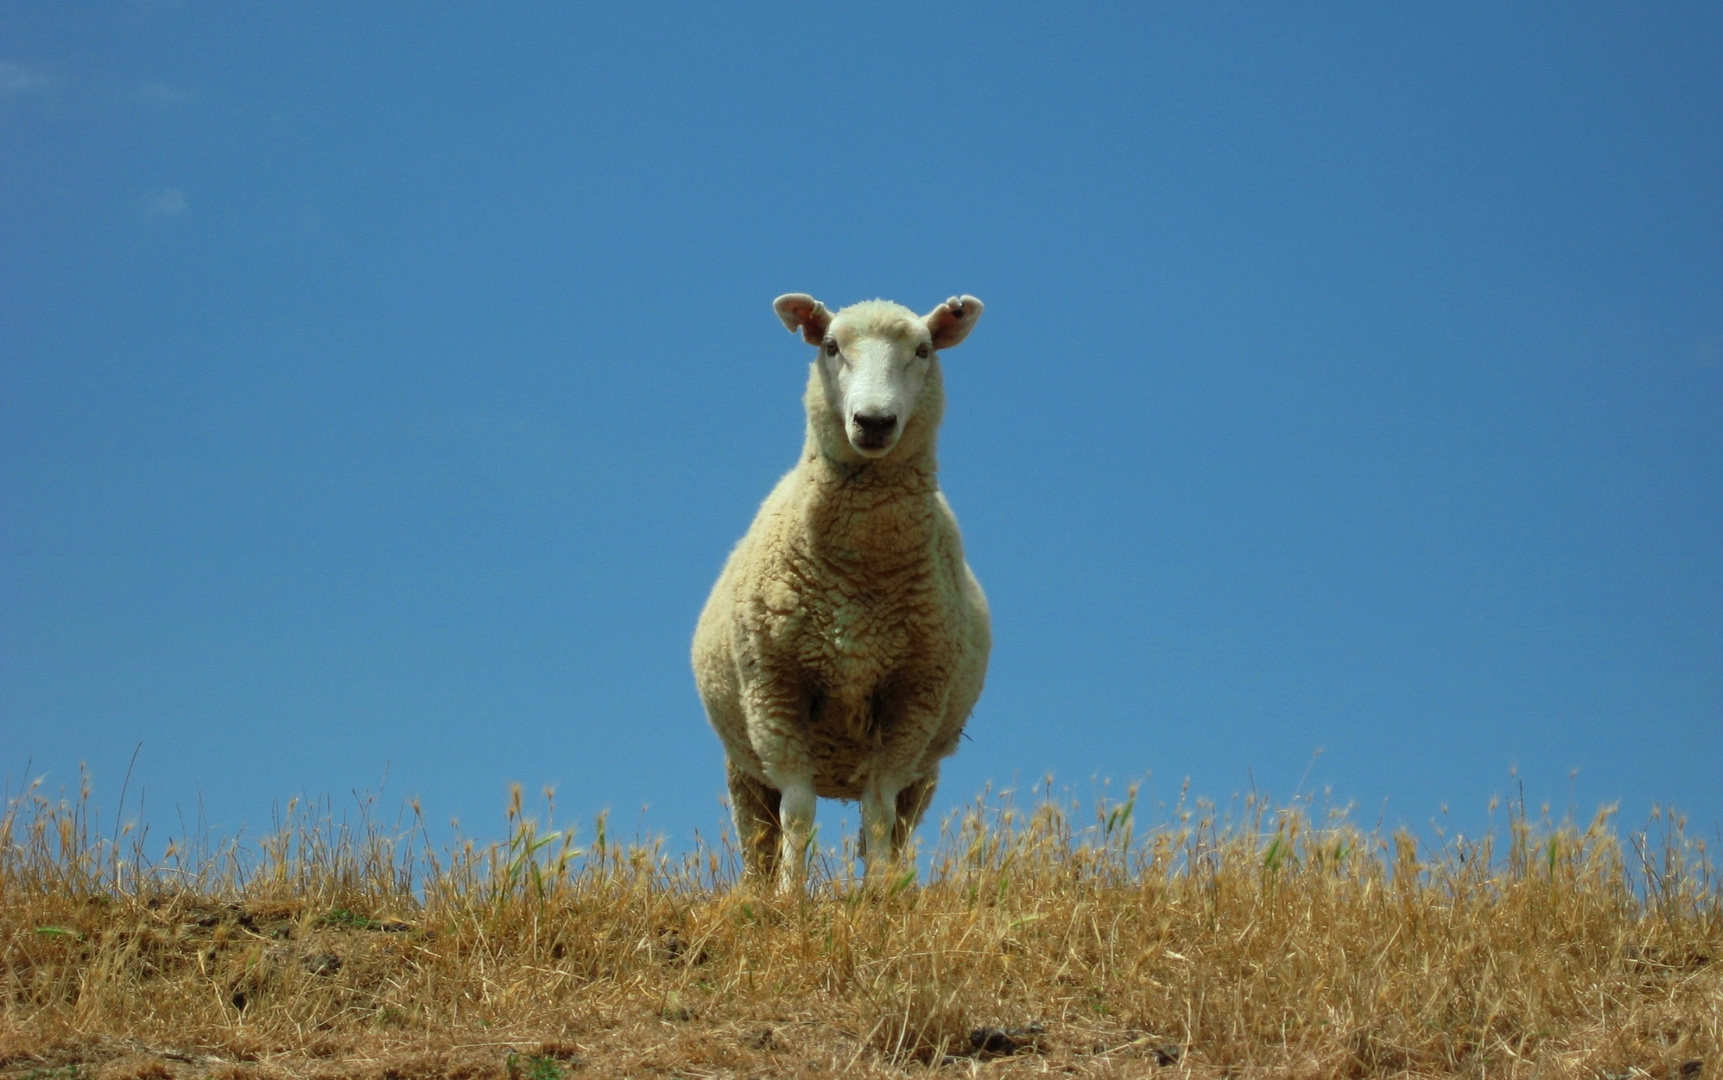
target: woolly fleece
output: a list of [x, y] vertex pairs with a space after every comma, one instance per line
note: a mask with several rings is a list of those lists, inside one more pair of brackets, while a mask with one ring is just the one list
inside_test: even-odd
[[[807, 433], [800, 459], [775, 487], [729, 558], [701, 614], [693, 642], [693, 667], [708, 717], [724, 746], [732, 802], [749, 876], [799, 882], [815, 796], [863, 801], [863, 847], [872, 872], [887, 842], [895, 860], [932, 797], [941, 758], [951, 755], [981, 692], [991, 643], [989, 612], [983, 592], [964, 559], [957, 522], [937, 484], [936, 433], [945, 402], [938, 353], [928, 357], [918, 396], [895, 446], [883, 457], [866, 457], [851, 444], [823, 355], [812, 364], [806, 391]], [[845, 354], [873, 338], [902, 350], [961, 341], [980, 314], [980, 301], [955, 297], [924, 318], [897, 304], [871, 300], [831, 315], [812, 298], [792, 293], [775, 305], [786, 324], [817, 344], [842, 341]]]

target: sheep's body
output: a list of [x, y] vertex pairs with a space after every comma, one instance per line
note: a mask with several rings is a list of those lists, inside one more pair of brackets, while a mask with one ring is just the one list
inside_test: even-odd
[[[862, 435], [854, 446], [824, 347], [809, 376], [807, 438], [799, 463], [779, 481], [730, 557], [700, 617], [692, 651], [696, 678], [709, 718], [725, 748], [731, 795], [749, 872], [791, 883], [799, 874], [816, 796], [860, 800], [868, 865], [898, 853], [931, 798], [941, 758], [952, 753], [981, 692], [990, 645], [989, 614], [982, 590], [964, 560], [956, 521], [936, 483], [935, 436], [944, 403], [938, 361], [922, 344], [923, 371], [896, 443], [880, 451]], [[828, 316], [822, 306], [802, 327], [806, 337], [839, 335], [846, 351], [863, 354], [875, 338], [906, 334], [955, 345], [980, 313], [980, 303], [967, 297], [944, 304], [924, 321], [899, 306], [874, 301]], [[863, 413], [856, 423], [877, 426], [883, 422]], [[948, 306], [968, 320], [954, 325]]]

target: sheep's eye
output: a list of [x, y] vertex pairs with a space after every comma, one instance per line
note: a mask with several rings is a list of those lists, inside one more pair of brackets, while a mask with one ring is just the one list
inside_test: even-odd
[[839, 351], [839, 347], [835, 339], [828, 338], [825, 342], [825, 350], [828, 356], [836, 356]]
[[930, 354], [930, 346], [926, 343], [921, 343], [916, 350], [916, 357], [926, 359]]

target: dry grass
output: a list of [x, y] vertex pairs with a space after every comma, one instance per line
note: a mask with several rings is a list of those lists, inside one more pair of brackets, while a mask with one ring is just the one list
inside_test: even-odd
[[60, 803], [30, 792], [8, 804], [0, 831], [0, 1077], [452, 1077], [948, 1075], [1372, 1076], [1387, 1075], [1698, 1077], [1723, 1067], [1723, 905], [1703, 849], [1666, 818], [1622, 843], [1602, 816], [1589, 827], [1534, 825], [1513, 814], [1501, 841], [1451, 839], [1424, 851], [1406, 834], [1384, 839], [1303, 806], [1276, 810], [1249, 800], [1230, 824], [1201, 805], [1135, 837], [1130, 802], [1102, 806], [1094, 826], [1076, 829], [1069, 809], [1048, 802], [1021, 813], [1007, 799], [983, 798], [943, 830], [925, 885], [906, 876], [862, 890], [834, 857], [808, 899], [750, 895], [732, 887], [736, 861], [724, 846], [673, 859], [652, 846], [546, 832], [513, 803], [507, 844], [430, 853], [422, 830], [380, 828], [366, 812], [353, 827], [295, 809], [260, 846], [173, 851], [152, 865], [133, 836], [98, 837], [84, 798]]

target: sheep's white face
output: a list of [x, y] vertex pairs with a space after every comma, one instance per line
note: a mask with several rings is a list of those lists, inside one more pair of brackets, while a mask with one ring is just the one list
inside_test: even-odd
[[862, 457], [884, 458], [896, 445], [919, 404], [938, 349], [951, 347], [961, 342], [980, 316], [983, 304], [972, 296], [953, 297], [923, 317], [895, 304], [875, 300], [846, 308], [834, 316], [807, 294], [787, 294], [773, 304], [788, 329], [801, 331], [805, 340], [817, 345], [829, 403], [842, 422], [849, 443]]
[[842, 418], [849, 442], [857, 452], [868, 458], [882, 458], [893, 449], [919, 402], [932, 358], [931, 334], [918, 322], [907, 321], [888, 327], [869, 327], [862, 333], [847, 326], [841, 316], [834, 320], [820, 346], [819, 363], [823, 366], [834, 412]]

